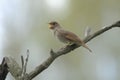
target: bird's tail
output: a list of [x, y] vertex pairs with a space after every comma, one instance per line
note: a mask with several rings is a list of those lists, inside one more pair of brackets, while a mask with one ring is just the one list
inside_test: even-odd
[[91, 53], [92, 51], [83, 41], [81, 45], [85, 48], [89, 50]]

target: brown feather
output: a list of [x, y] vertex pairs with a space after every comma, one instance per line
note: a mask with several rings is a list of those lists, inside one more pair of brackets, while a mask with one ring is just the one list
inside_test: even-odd
[[77, 44], [80, 45], [81, 45], [87, 49], [91, 52], [92, 52], [92, 50], [88, 48], [88, 47], [78, 36], [71, 32], [67, 31], [65, 34], [65, 37], [72, 42]]

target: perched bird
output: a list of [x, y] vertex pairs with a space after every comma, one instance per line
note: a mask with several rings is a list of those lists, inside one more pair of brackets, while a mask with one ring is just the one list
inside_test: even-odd
[[92, 52], [92, 50], [88, 48], [88, 47], [77, 35], [73, 33], [63, 29], [58, 22], [54, 21], [49, 23], [49, 27], [52, 31], [53, 29], [54, 35], [54, 36], [58, 38], [61, 42], [68, 44], [74, 44], [81, 45], [87, 49], [91, 52]]

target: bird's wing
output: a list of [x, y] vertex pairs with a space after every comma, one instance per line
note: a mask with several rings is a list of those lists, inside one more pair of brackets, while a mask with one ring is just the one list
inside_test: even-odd
[[63, 35], [65, 35], [65, 38], [71, 41], [72, 42], [76, 42], [74, 43], [80, 44], [84, 47], [86, 48], [91, 52], [93, 51], [90, 49], [89, 48], [78, 36], [71, 32], [67, 31], [63, 31]]
[[66, 39], [67, 39], [74, 42], [81, 42], [80, 38], [78, 36], [71, 32], [67, 31], [65, 31], [64, 34]]

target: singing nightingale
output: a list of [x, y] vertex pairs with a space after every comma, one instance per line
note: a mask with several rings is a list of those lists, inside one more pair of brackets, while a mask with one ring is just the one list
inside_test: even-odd
[[91, 53], [92, 51], [92, 50], [88, 48], [88, 46], [75, 34], [69, 31], [63, 29], [59, 23], [55, 21], [49, 23], [49, 27], [52, 31], [53, 30], [55, 38], [56, 36], [57, 38], [57, 39], [64, 43], [69, 44], [73, 44], [80, 45], [84, 47], [90, 51]]

